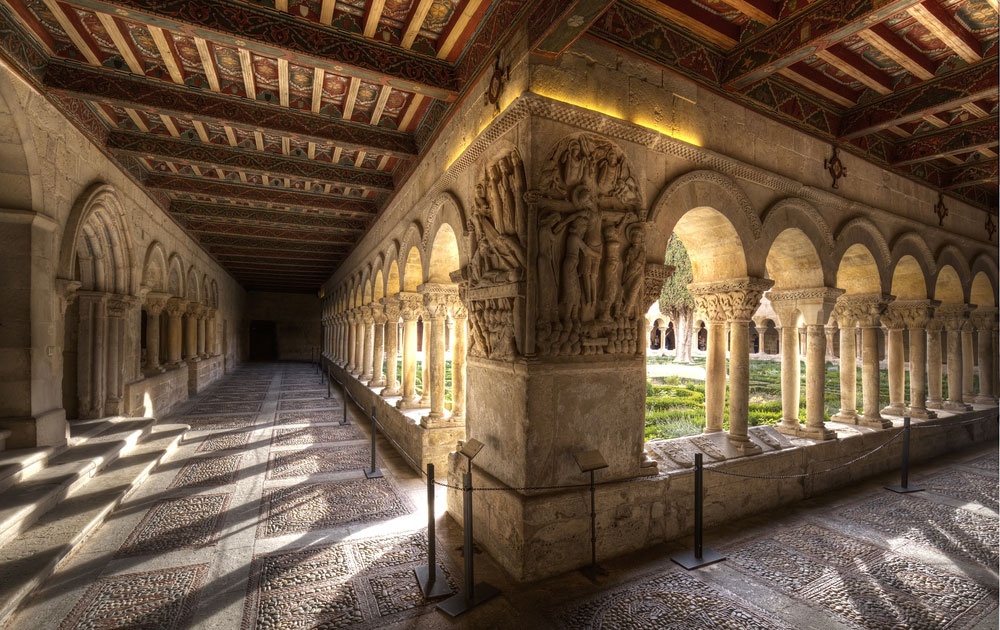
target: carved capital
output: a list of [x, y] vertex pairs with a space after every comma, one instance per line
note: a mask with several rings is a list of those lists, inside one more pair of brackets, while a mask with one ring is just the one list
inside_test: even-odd
[[62, 279], [58, 277], [55, 282], [61, 313], [65, 315], [67, 308], [77, 298], [77, 292], [83, 284], [79, 281]]
[[400, 292], [398, 296], [400, 308], [400, 317], [406, 322], [415, 321], [420, 318], [423, 312], [422, 296], [418, 293]]
[[453, 318], [457, 320], [468, 318], [468, 308], [458, 295], [449, 296], [448, 305], [449, 309]]
[[983, 332], [995, 330], [998, 325], [997, 321], [998, 313], [998, 308], [980, 306], [970, 313], [970, 320], [974, 325], [977, 331]]
[[393, 322], [397, 322], [400, 317], [400, 311], [401, 307], [399, 299], [395, 297], [385, 297], [380, 299], [386, 319], [386, 321]]
[[429, 319], [443, 319], [447, 317], [450, 303], [450, 301], [458, 296], [458, 286], [433, 283], [426, 283], [419, 286], [418, 289], [423, 298], [423, 306]]
[[932, 315], [933, 308], [937, 303], [930, 300], [906, 300], [904, 301], [894, 301], [888, 308], [889, 312], [893, 313], [901, 319], [903, 324], [907, 329], [914, 330], [925, 329]]
[[155, 292], [148, 292], [144, 299], [144, 304], [148, 315], [152, 317], [159, 316], [166, 306], [171, 297], [166, 294]]
[[969, 307], [964, 304], [943, 304], [935, 310], [935, 317], [942, 322], [944, 328], [950, 332], [960, 332], [968, 316]]
[[180, 317], [187, 311], [187, 302], [180, 298], [175, 297], [171, 297], [168, 301], [165, 309], [170, 317]]
[[857, 294], [843, 295], [838, 299], [834, 314], [841, 328], [866, 327], [875, 327], [879, 325], [879, 317], [892, 297], [887, 295], [871, 293], [873, 294]]
[[107, 307], [107, 313], [109, 317], [116, 318], [123, 318], [127, 316], [129, 312], [137, 303], [137, 298], [125, 295], [112, 294], [108, 296]]
[[759, 306], [763, 293], [773, 285], [773, 280], [747, 277], [718, 282], [702, 283], [693, 283], [687, 286], [695, 299], [698, 310], [704, 313], [709, 320], [714, 322], [737, 321], [749, 321]]
[[384, 305], [380, 303], [371, 303], [369, 306], [373, 323], [377, 326], [384, 325], [387, 321], [385, 309]]

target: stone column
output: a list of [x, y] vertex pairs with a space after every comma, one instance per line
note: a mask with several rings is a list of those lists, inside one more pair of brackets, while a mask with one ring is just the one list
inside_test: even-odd
[[355, 308], [355, 314], [353, 326], [354, 330], [354, 368], [350, 373], [358, 379], [363, 372], [364, 366], [364, 327], [365, 329], [362, 307]]
[[[827, 323], [843, 290], [824, 287], [772, 291], [768, 295], [772, 305], [782, 324], [782, 375], [783, 419], [776, 429], [782, 433], [819, 440], [835, 439], [837, 434], [826, 427], [825, 392]], [[800, 375], [800, 350], [797, 324], [800, 318], [806, 329], [806, 422], [804, 426], [798, 422]], [[792, 390], [792, 394], [786, 393], [786, 389]]]
[[905, 399], [905, 359], [903, 338], [904, 320], [899, 306], [893, 303], [887, 309], [880, 319], [887, 332], [887, 352], [889, 391], [889, 404], [881, 410], [881, 413], [890, 415], [901, 416], [905, 415], [906, 410]]
[[207, 307], [201, 305], [198, 310], [196, 336], [197, 334], [196, 347], [196, 354], [201, 358], [208, 358], [207, 345]]
[[218, 355], [217, 344], [217, 309], [213, 307], [208, 309], [206, 319], [206, 356], [210, 357]]
[[[729, 390], [730, 423], [729, 440], [744, 454], [760, 453], [760, 447], [749, 440], [748, 433], [749, 362], [749, 321], [759, 304], [764, 291], [773, 286], [773, 281], [756, 278], [742, 278], [714, 283], [692, 283], [689, 288], [700, 309], [706, 313], [710, 322], [709, 333], [709, 360], [706, 372], [706, 433], [722, 430], [722, 407], [725, 396], [725, 322], [729, 321], [731, 350], [730, 357]], [[713, 400], [711, 412], [709, 408], [709, 391]]]
[[933, 303], [929, 300], [898, 302], [892, 305], [897, 307], [906, 325], [909, 339], [909, 368], [910, 380], [909, 403], [905, 413], [912, 418], [923, 419], [937, 418], [937, 414], [926, 409], [927, 387], [927, 338], [926, 327], [930, 317], [931, 308]]
[[400, 314], [400, 300], [395, 297], [386, 297], [381, 300], [384, 308], [385, 318], [385, 345], [386, 367], [385, 386], [379, 394], [384, 397], [399, 396], [400, 391], [397, 373], [398, 339], [398, 325]]
[[415, 293], [400, 293], [398, 297], [400, 304], [400, 315], [403, 321], [402, 376], [402, 386], [401, 397], [396, 406], [400, 409], [409, 409], [419, 407], [419, 398], [415, 393], [416, 358], [417, 350], [417, 321], [423, 311], [421, 296]]
[[834, 336], [838, 329], [838, 327], [833, 325], [828, 324], [825, 328], [826, 340], [826, 359], [832, 361], [837, 359], [835, 350], [836, 346], [834, 343]]
[[335, 317], [335, 337], [336, 341], [335, 352], [334, 362], [342, 367], [346, 361], [346, 334], [345, 330], [344, 317], [343, 313], [338, 313]]
[[200, 304], [192, 303], [187, 306], [185, 315], [184, 330], [184, 358], [190, 362], [195, 362], [199, 360], [197, 353], [197, 321], [200, 310]]
[[452, 371], [453, 390], [452, 395], [453, 400], [451, 416], [453, 420], [465, 420], [467, 370], [468, 330], [467, 325], [468, 315], [467, 306], [456, 296], [450, 303], [451, 311], [454, 322], [453, 330]]
[[157, 293], [150, 293], [145, 297], [147, 318], [146, 341], [146, 360], [145, 371], [150, 374], [163, 372], [164, 368], [160, 364], [160, 316], [167, 304], [169, 296]]
[[976, 328], [979, 363], [979, 391], [975, 399], [976, 403], [993, 405], [997, 404], [996, 393], [993, 388], [995, 364], [996, 357], [992, 348], [993, 331], [996, 327], [997, 309], [979, 306], [972, 314], [972, 321]]
[[362, 346], [362, 362], [361, 362], [359, 379], [365, 383], [373, 379], [373, 337], [374, 319], [371, 306], [366, 304], [362, 309], [360, 318]]
[[422, 379], [419, 404], [420, 407], [429, 407], [431, 403], [430, 389], [429, 384], [429, 352], [431, 328], [426, 308], [421, 318], [423, 324], [422, 329], [422, 337], [421, 346], [423, 350], [422, 371]]
[[385, 356], [385, 335], [384, 337], [386, 319], [385, 310], [383, 304], [374, 302], [371, 306], [371, 311], [374, 325], [373, 340], [373, 367], [372, 378], [367, 385], [370, 387], [385, 387], [385, 374], [383, 369], [383, 365]]
[[943, 359], [942, 354], [941, 335], [944, 325], [941, 319], [936, 316], [927, 323], [927, 374], [928, 396], [926, 405], [928, 409], [943, 409], [942, 384]]
[[[855, 420], [856, 424], [878, 428], [887, 428], [892, 426], [891, 422], [881, 417], [879, 407], [879, 358], [877, 338], [880, 314], [884, 309], [888, 298], [880, 294], [854, 294], [841, 296], [837, 304], [838, 321], [845, 323], [856, 322], [861, 331], [862, 391], [862, 415]], [[853, 372], [848, 367], [848, 362], [843, 341], [846, 331], [842, 327], [841, 332], [842, 343], [841, 352], [841, 378], [842, 398], [847, 391], [855, 392], [852, 378], [845, 379], [844, 372]], [[834, 419], [841, 422], [850, 422], [850, 415], [842, 410]], [[843, 406], [849, 410], [849, 401], [842, 401]]]
[[848, 424], [858, 424], [858, 348], [854, 325], [857, 320], [856, 314], [850, 312], [850, 308], [842, 308], [839, 304], [834, 316], [840, 329], [840, 410], [831, 420]]
[[349, 311], [346, 316], [347, 336], [347, 364], [344, 369], [350, 374], [354, 374], [357, 368], [358, 354], [356, 350], [357, 346], [357, 333], [356, 320], [357, 316], [354, 311]]
[[974, 402], [975, 395], [974, 386], [975, 356], [973, 335], [974, 329], [972, 322], [966, 320], [962, 328], [960, 340], [961, 340], [963, 387], [962, 400], [966, 404]]
[[79, 290], [77, 294], [79, 303], [78, 373], [78, 383], [79, 415], [84, 418], [96, 418], [102, 416], [105, 393], [106, 356], [107, 346], [106, 341], [107, 322], [106, 313], [108, 293]]
[[965, 324], [967, 307], [962, 304], [945, 304], [938, 308], [938, 315], [942, 320], [947, 333], [947, 363], [948, 385], [948, 398], [943, 407], [946, 410], [959, 412], [971, 410], [971, 406], [964, 403], [963, 398], [964, 385], [963, 376], [962, 341], [961, 336], [962, 330]]
[[424, 391], [429, 397], [430, 412], [422, 418], [421, 425], [427, 428], [433, 427], [448, 419], [449, 415], [445, 407], [445, 327], [449, 304], [453, 298], [457, 297], [457, 287], [426, 282], [417, 289], [422, 293], [425, 318], [425, 332], [429, 324], [429, 331], [427, 335], [429, 342], [425, 347]]
[[168, 315], [167, 336], [167, 359], [168, 363], [172, 368], [180, 365], [182, 358], [182, 316], [186, 309], [186, 303], [179, 298], [174, 297], [169, 300], [165, 309]]
[[124, 387], [126, 362], [125, 357], [126, 332], [125, 327], [137, 302], [137, 298], [125, 295], [110, 295], [107, 304], [107, 340], [106, 363], [106, 391], [103, 403], [103, 415], [110, 416], [121, 415], [124, 411]]

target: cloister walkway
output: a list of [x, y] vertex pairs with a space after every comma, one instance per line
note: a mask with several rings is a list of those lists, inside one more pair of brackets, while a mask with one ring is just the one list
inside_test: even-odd
[[[426, 562], [426, 488], [424, 480], [379, 440], [381, 478], [367, 479], [362, 470], [369, 466], [369, 426], [363, 412], [349, 404], [350, 425], [341, 426], [344, 402], [335, 386], [331, 393], [312, 364], [247, 364], [180, 408], [170, 420], [192, 427], [179, 447], [25, 605], [11, 623], [11, 630], [100, 627], [143, 628], [574, 628], [997, 628], [998, 595], [998, 454], [995, 442], [957, 453], [911, 470], [910, 481], [927, 489], [915, 494], [893, 494], [882, 487], [898, 481], [897, 473], [768, 514], [707, 531], [705, 543], [728, 560], [690, 573], [669, 560], [672, 554], [691, 548], [687, 539], [600, 563], [609, 573], [593, 582], [577, 571], [527, 585], [515, 585], [483, 554], [476, 554], [476, 577], [501, 589], [501, 595], [453, 620], [421, 597], [412, 570]], [[438, 487], [437, 557], [456, 587], [462, 583], [461, 530], [443, 512], [445, 490]]]

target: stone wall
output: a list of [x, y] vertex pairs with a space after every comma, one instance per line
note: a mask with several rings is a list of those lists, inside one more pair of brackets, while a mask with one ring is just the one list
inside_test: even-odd
[[273, 321], [276, 327], [277, 359], [284, 361], [317, 361], [321, 339], [321, 301], [314, 295], [256, 292], [249, 292], [247, 296], [247, 307], [241, 333], [241, 343], [244, 355], [249, 356], [249, 335], [250, 321]]

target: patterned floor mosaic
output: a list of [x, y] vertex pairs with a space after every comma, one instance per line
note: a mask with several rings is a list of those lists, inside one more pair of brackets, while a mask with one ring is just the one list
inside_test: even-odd
[[129, 556], [168, 552], [184, 549], [193, 549], [215, 544], [222, 518], [230, 503], [231, 494], [213, 494], [161, 500], [152, 507], [117, 552], [117, 556]]
[[709, 585], [686, 573], [671, 571], [635, 581], [629, 585], [604, 594], [584, 605], [576, 604], [555, 618], [557, 626], [567, 630], [590, 629], [616, 630], [622, 628], [661, 629], [666, 628], [689, 629], [792, 629], [788, 625], [734, 595]]
[[996, 477], [968, 472], [961, 470], [953, 470], [922, 479], [919, 485], [932, 492], [980, 504], [991, 509], [996, 513], [1000, 508], [1000, 486]]
[[840, 516], [850, 522], [863, 523], [888, 536], [901, 538], [950, 555], [957, 554], [962, 557], [995, 569], [998, 561], [998, 548], [1000, 544], [996, 517], [990, 517], [967, 510], [940, 504], [922, 499], [919, 494], [901, 495], [887, 493], [865, 501], [842, 512]]
[[211, 435], [205, 438], [199, 446], [197, 452], [212, 452], [220, 450], [229, 450], [242, 448], [248, 445], [252, 433], [248, 431], [234, 431], [218, 435]]
[[326, 389], [321, 390], [306, 389], [302, 390], [284, 391], [279, 394], [279, 400], [312, 399], [322, 399], [329, 400], [326, 395]]
[[[270, 452], [267, 475], [267, 479], [284, 479], [328, 473], [369, 469], [371, 465], [371, 455], [370, 446], [350, 446], [334, 448], [312, 448], [303, 450]], [[376, 456], [376, 465], [380, 467], [382, 462]]]
[[823, 609], [825, 613], [856, 629], [901, 628], [924, 629], [970, 627], [996, 605], [997, 593], [964, 576], [956, 575], [810, 523], [803, 523], [781, 531], [768, 539], [754, 540], [728, 551], [730, 565], [754, 578], [767, 581], [786, 595]]
[[275, 428], [272, 435], [272, 446], [284, 446], [328, 443], [364, 439], [365, 435], [356, 424], [349, 425], [317, 426], [309, 426], [298, 428]]
[[80, 601], [58, 628], [62, 630], [113, 628], [172, 630], [188, 627], [196, 602], [197, 593], [205, 578], [209, 565], [202, 564], [148, 572], [135, 573], [103, 578], [89, 588]]
[[278, 411], [288, 411], [314, 409], [328, 409], [336, 407], [339, 408], [339, 404], [335, 405], [329, 400], [320, 398], [318, 399], [294, 400], [282, 400], [278, 402]]
[[207, 414], [255, 413], [259, 411], [262, 403], [251, 401], [249, 402], [207, 403], [199, 403], [187, 413], [197, 415]]
[[393, 484], [386, 478], [378, 478], [326, 483], [302, 484], [277, 488], [265, 489], [261, 507], [261, 517], [257, 532], [258, 538], [319, 530], [351, 523], [368, 522], [392, 518], [410, 513], [413, 508], [406, 496], [397, 491]]
[[253, 562], [242, 628], [272, 629], [285, 628], [377, 628], [433, 611], [433, 603], [424, 599], [414, 575], [414, 569], [427, 563], [426, 532], [418, 532], [413, 534], [365, 540], [326, 547], [256, 557]]
[[338, 406], [333, 409], [327, 410], [300, 411], [288, 412], [279, 412], [275, 421], [276, 424], [311, 423], [341, 423], [344, 418], [343, 410]]
[[218, 457], [206, 457], [195, 459], [184, 465], [171, 485], [171, 489], [182, 488], [216, 486], [222, 486], [235, 483], [240, 472], [239, 467], [243, 455], [237, 454]]
[[963, 465], [980, 469], [995, 473], [1000, 473], [1000, 461], [997, 457], [991, 456], [987, 456], [981, 457], [965, 463]]
[[249, 427], [253, 425], [255, 420], [255, 415], [229, 415], [227, 416], [185, 416], [179, 419], [179, 421], [189, 425], [193, 431], [204, 431], [230, 429], [240, 429]]

